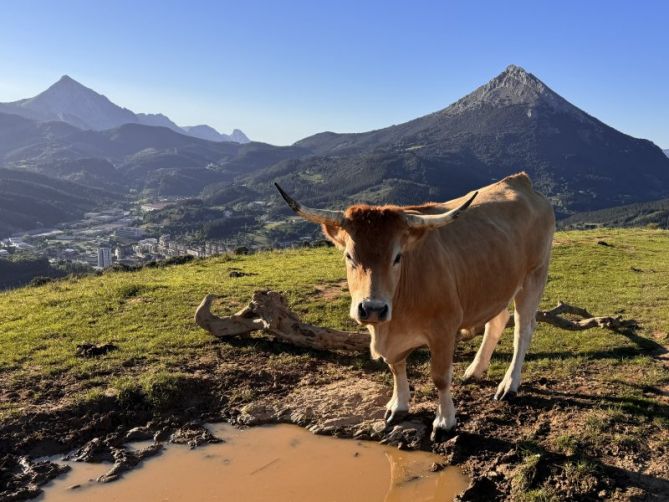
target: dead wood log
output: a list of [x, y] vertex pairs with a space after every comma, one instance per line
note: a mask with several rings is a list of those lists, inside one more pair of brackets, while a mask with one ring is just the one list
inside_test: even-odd
[[[545, 311], [537, 310], [536, 317], [537, 322], [544, 322], [566, 330], [577, 331], [599, 327], [622, 333], [636, 330], [639, 326], [636, 320], [631, 319], [627, 320], [622, 318], [622, 316], [594, 316], [585, 309], [567, 304], [560, 301], [557, 306], [552, 309]], [[562, 316], [566, 314], [582, 318], [573, 320]]]
[[195, 318], [196, 324], [219, 338], [238, 335], [246, 335], [253, 331], [260, 330], [283, 342], [306, 348], [330, 351], [361, 352], [368, 350], [370, 339], [369, 335], [365, 333], [345, 332], [312, 325], [301, 322], [297, 315], [288, 308], [285, 300], [279, 293], [270, 291], [256, 291], [249, 305], [232, 316], [218, 317], [211, 313], [210, 308], [213, 299], [213, 295], [207, 295], [196, 311]]
[[[256, 291], [250, 304], [232, 316], [220, 317], [213, 315], [210, 310], [214, 295], [207, 295], [196, 310], [195, 317], [196, 324], [218, 338], [237, 336], [246, 336], [255, 331], [261, 331], [283, 342], [300, 347], [325, 351], [364, 352], [368, 350], [370, 339], [367, 333], [345, 332], [303, 323], [295, 313], [289, 309], [284, 298], [278, 292], [266, 291]], [[565, 330], [578, 331], [599, 327], [622, 333], [632, 332], [638, 328], [638, 323], [634, 320], [626, 320], [619, 316], [594, 316], [585, 309], [560, 302], [553, 309], [536, 311], [536, 320]], [[483, 332], [480, 327], [460, 331], [459, 339], [470, 339]], [[506, 326], [513, 327], [513, 317]], [[582, 318], [572, 320], [563, 315]]]

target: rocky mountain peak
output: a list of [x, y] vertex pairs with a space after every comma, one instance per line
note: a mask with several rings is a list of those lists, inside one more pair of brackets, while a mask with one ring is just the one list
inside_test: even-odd
[[526, 105], [532, 109], [541, 104], [546, 105], [555, 110], [567, 111], [575, 108], [536, 77], [521, 67], [511, 64], [504, 71], [476, 90], [458, 101], [445, 110], [450, 113], [459, 113], [474, 108], [484, 106], [501, 107], [513, 105]]

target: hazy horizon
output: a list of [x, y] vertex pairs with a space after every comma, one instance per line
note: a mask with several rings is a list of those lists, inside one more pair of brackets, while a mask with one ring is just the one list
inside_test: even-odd
[[163, 113], [180, 125], [209, 124], [225, 134], [238, 127], [252, 139], [282, 146], [321, 131], [360, 132], [400, 123], [442, 109], [501, 72], [509, 63], [524, 67], [572, 103], [611, 126], [633, 136], [649, 139], [662, 148], [669, 148], [669, 93], [666, 49], [669, 45], [669, 31], [665, 27], [669, 6], [651, 1], [640, 7], [616, 2], [600, 6], [567, 2], [558, 10], [524, 1], [513, 5], [424, 4], [419, 7], [380, 3], [360, 5], [347, 2], [327, 6], [298, 2], [282, 5], [258, 2], [244, 5], [198, 2], [186, 14], [178, 3], [149, 2], [137, 5], [126, 1], [104, 6], [75, 1], [65, 5], [10, 1], [3, 4], [6, 19], [31, 19], [31, 31], [19, 23], [7, 23], [0, 35], [1, 64], [0, 103], [34, 96], [66, 74], [135, 113]]

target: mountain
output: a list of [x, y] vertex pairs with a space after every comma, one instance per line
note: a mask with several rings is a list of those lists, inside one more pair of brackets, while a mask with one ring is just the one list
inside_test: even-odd
[[77, 182], [84, 185], [109, 191], [126, 193], [129, 189], [146, 190], [163, 195], [195, 196], [208, 184], [225, 182], [229, 184], [237, 177], [250, 175], [253, 171], [263, 169], [286, 159], [305, 155], [305, 151], [299, 147], [280, 147], [259, 143], [212, 142], [181, 134], [170, 129], [136, 124], [125, 124], [117, 128], [100, 131], [82, 130], [61, 121], [45, 122], [32, 120], [16, 115], [0, 113], [0, 166], [40, 173], [58, 179]]
[[234, 129], [231, 135], [228, 135], [220, 133], [213, 128], [207, 125], [198, 125], [194, 126], [186, 126], [182, 128], [188, 135], [202, 139], [213, 141], [230, 141], [238, 143], [249, 143], [250, 141], [248, 137], [239, 129]]
[[666, 149], [662, 151], [666, 154], [664, 155], [667, 155], [669, 158], [669, 149]]
[[157, 127], [166, 127], [179, 133], [213, 141], [229, 141], [243, 143], [249, 142], [249, 138], [236, 128], [231, 135], [221, 134], [209, 126], [195, 126], [206, 128], [212, 132], [211, 137], [205, 138], [198, 134], [189, 134], [189, 128], [181, 128], [163, 114], [134, 113], [111, 102], [108, 98], [85, 86], [65, 74], [46, 90], [34, 97], [9, 103], [0, 103], [0, 112], [15, 114], [35, 121], [61, 121], [81, 129], [98, 131], [115, 128], [125, 124], [139, 124]]
[[566, 229], [580, 229], [594, 226], [617, 227], [642, 227], [649, 226], [660, 228], [669, 229], [669, 199], [627, 205], [586, 212], [578, 213], [559, 222], [559, 228]]
[[45, 226], [50, 226], [60, 222], [80, 218], [84, 212], [92, 210], [101, 203], [115, 199], [113, 194], [85, 187], [76, 183], [55, 179], [35, 173], [6, 169], [0, 169], [0, 237], [5, 237], [13, 232]]
[[[444, 200], [522, 169], [530, 174], [537, 188], [546, 194], [560, 213], [569, 213], [661, 198], [669, 195], [669, 160], [658, 147], [647, 140], [633, 138], [610, 127], [571, 104], [530, 73], [512, 64], [489, 82], [441, 111], [405, 123], [374, 131], [354, 134], [321, 133], [298, 141], [295, 145], [310, 150], [316, 157], [288, 162], [265, 173], [256, 173], [253, 180], [261, 186], [274, 179], [314, 200], [358, 199], [374, 195], [380, 198], [399, 195], [402, 202], [411, 202], [424, 197]], [[391, 179], [400, 179], [412, 186], [411, 191], [404, 187], [398, 195]], [[318, 183], [303, 189], [305, 179], [317, 179]]]

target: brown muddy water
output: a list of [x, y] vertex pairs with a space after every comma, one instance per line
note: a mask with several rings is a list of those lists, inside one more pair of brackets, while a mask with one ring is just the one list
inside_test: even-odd
[[72, 471], [44, 486], [44, 493], [38, 500], [49, 502], [106, 501], [283, 501], [404, 501], [419, 502], [450, 500], [467, 487], [467, 479], [458, 468], [450, 467], [438, 472], [431, 472], [432, 463], [442, 460], [439, 456], [425, 452], [408, 452], [374, 443], [317, 436], [295, 425], [279, 425], [238, 430], [228, 425], [216, 424], [209, 427], [211, 431], [226, 442], [191, 450], [185, 446], [171, 445], [160, 455], [147, 460], [138, 468], [125, 474], [120, 480], [105, 485], [94, 481], [109, 469], [109, 464], [70, 463]]

